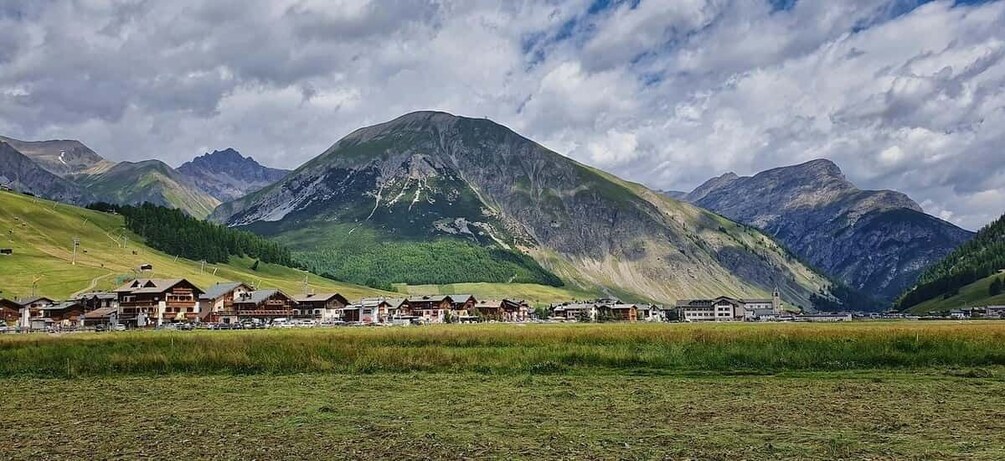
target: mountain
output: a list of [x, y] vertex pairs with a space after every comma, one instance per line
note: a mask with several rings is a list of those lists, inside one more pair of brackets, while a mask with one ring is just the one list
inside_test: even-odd
[[18, 191], [63, 202], [84, 205], [94, 197], [78, 186], [44, 169], [5, 141], [0, 140], [0, 184]]
[[83, 186], [100, 201], [117, 204], [140, 204], [145, 202], [182, 210], [195, 217], [206, 218], [220, 202], [215, 198], [204, 192], [172, 168], [157, 159], [138, 162], [121, 162], [101, 173], [76, 175], [72, 177], [75, 182]]
[[925, 268], [944, 257], [955, 248], [972, 237], [973, 233], [924, 213], [918, 204], [900, 192], [860, 190], [845, 177], [837, 165], [828, 160], [815, 160], [803, 164], [771, 169], [746, 178], [729, 173], [708, 181], [684, 197], [690, 202], [736, 221], [756, 227], [775, 237], [807, 262], [854, 288], [883, 301], [891, 301], [914, 283]]
[[664, 190], [659, 192], [665, 196], [675, 200], [683, 200], [687, 196], [687, 192], [672, 190]]
[[81, 142], [72, 140], [23, 141], [11, 138], [0, 136], [0, 141], [6, 142], [46, 170], [61, 177], [66, 177], [70, 175], [88, 173], [93, 174], [103, 172], [115, 164], [103, 158]]
[[[279, 288], [291, 295], [303, 292], [304, 281], [307, 276], [311, 288], [319, 292], [338, 292], [351, 299], [367, 296], [386, 296], [391, 294], [365, 287], [337, 282], [284, 266], [261, 261], [254, 271], [255, 259], [231, 257], [229, 262], [210, 264], [203, 268], [199, 262], [156, 250], [149, 245], [146, 239], [128, 230], [123, 216], [40, 200], [14, 193], [0, 192], [0, 228], [14, 230], [9, 242], [5, 235], [3, 246], [13, 250], [12, 255], [4, 256], [0, 265], [0, 287], [3, 297], [14, 298], [31, 294], [33, 284], [37, 284], [37, 294], [61, 300], [77, 292], [93, 290], [109, 290], [119, 285], [122, 278], [134, 275], [141, 264], [151, 264], [152, 270], [143, 273], [145, 277], [172, 278], [186, 278], [204, 289], [219, 281], [240, 281], [266, 288]], [[80, 245], [73, 265], [72, 239], [78, 239]]]
[[236, 199], [263, 188], [283, 178], [290, 170], [275, 169], [263, 166], [250, 157], [245, 157], [231, 147], [202, 155], [178, 167], [176, 170], [201, 189], [221, 201], [228, 201]]
[[566, 284], [601, 289], [613, 295], [670, 302], [676, 299], [716, 295], [763, 296], [777, 286], [788, 302], [810, 308], [809, 296], [826, 289], [830, 282], [797, 261], [785, 249], [758, 231], [575, 162], [489, 120], [460, 117], [440, 112], [415, 112], [381, 124], [356, 130], [275, 184], [217, 208], [211, 218], [276, 238], [292, 247], [302, 263], [322, 273], [359, 283], [394, 281], [414, 284], [482, 281], [500, 283], [526, 281], [542, 284]]
[[1000, 304], [1005, 303], [1005, 294], [992, 292], [991, 285], [996, 279], [1004, 277], [998, 272], [1005, 269], [1005, 215], [976, 232], [976, 236], [924, 271], [918, 279], [918, 283], [905, 293], [898, 301], [898, 307], [922, 313], [932, 310], [945, 310], [962, 307]]

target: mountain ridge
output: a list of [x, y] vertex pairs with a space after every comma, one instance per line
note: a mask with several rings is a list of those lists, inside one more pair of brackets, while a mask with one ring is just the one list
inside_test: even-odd
[[569, 159], [486, 119], [459, 117], [443, 112], [419, 111], [383, 123], [357, 129], [277, 183], [235, 201], [221, 204], [211, 218], [274, 236], [294, 247], [309, 239], [314, 246], [331, 244], [309, 235], [338, 235], [341, 240], [355, 240], [360, 233], [398, 242], [419, 242], [442, 238], [461, 239], [478, 245], [504, 247], [529, 255], [562, 278], [582, 286], [601, 286], [615, 293], [642, 294], [668, 303], [679, 297], [768, 294], [777, 284], [794, 303], [809, 308], [809, 295], [826, 290], [829, 281], [797, 262], [770, 239], [755, 231]]
[[887, 190], [861, 190], [848, 180], [836, 164], [828, 159], [817, 159], [805, 163], [769, 169], [751, 176], [742, 177], [730, 172], [705, 182], [685, 197], [687, 201], [721, 214], [726, 217], [759, 228], [776, 237], [810, 263], [852, 287], [885, 301], [891, 301], [913, 283], [922, 270], [971, 237], [972, 233], [925, 213], [918, 204], [903, 193]]
[[215, 150], [210, 153], [206, 153], [180, 165], [176, 170], [201, 189], [222, 202], [236, 199], [267, 186], [281, 179], [291, 171], [267, 167], [260, 164], [251, 157], [245, 157], [236, 150], [228, 147], [222, 150]]

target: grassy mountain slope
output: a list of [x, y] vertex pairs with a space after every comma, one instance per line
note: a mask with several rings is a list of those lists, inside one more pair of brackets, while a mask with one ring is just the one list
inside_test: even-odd
[[100, 200], [111, 203], [127, 205], [134, 205], [149, 202], [154, 204], [182, 210], [197, 218], [206, 218], [220, 202], [215, 198], [192, 184], [175, 170], [157, 159], [138, 162], [122, 162], [99, 174], [89, 174], [74, 176], [75, 181], [83, 186]]
[[[291, 294], [301, 293], [305, 275], [315, 291], [337, 291], [351, 299], [367, 296], [393, 295], [365, 287], [337, 282], [283, 266], [261, 263], [256, 271], [249, 270], [254, 261], [233, 258], [229, 264], [208, 265], [202, 272], [199, 263], [165, 254], [145, 246], [139, 237], [124, 229], [123, 217], [0, 191], [0, 228], [5, 232], [0, 237], [0, 247], [12, 247], [15, 255], [0, 257], [0, 297], [26, 296], [30, 294], [33, 280], [37, 279], [37, 293], [54, 298], [63, 298], [87, 289], [109, 289], [115, 287], [120, 277], [131, 275], [140, 264], [151, 263], [155, 271], [142, 273], [148, 277], [185, 277], [204, 288], [220, 281], [232, 280], [255, 283], [264, 288], [279, 288]], [[71, 266], [73, 238], [80, 238], [76, 264]], [[122, 248], [123, 236], [128, 237], [127, 247]]]
[[920, 314], [925, 314], [929, 312], [941, 312], [964, 307], [996, 305], [1005, 305], [1005, 293], [994, 296], [989, 296], [989, 288], [994, 279], [1002, 277], [1000, 273], [980, 279], [957, 289], [955, 294], [947, 297], [943, 296], [938, 296], [909, 307], [908, 312]]
[[[388, 252], [401, 243], [412, 247], [404, 255], [426, 252], [422, 260], [437, 259], [437, 264], [412, 264], [415, 272], [434, 272], [464, 268], [449, 251], [431, 254], [421, 246], [440, 241], [525, 254], [569, 284], [589, 290], [669, 302], [679, 298], [721, 295], [764, 296], [777, 286], [791, 303], [810, 308], [809, 295], [826, 290], [829, 281], [798, 262], [766, 236], [691, 205], [679, 202], [578, 163], [543, 147], [494, 122], [435, 112], [419, 112], [355, 131], [277, 183], [242, 199], [219, 206], [213, 218], [275, 237], [300, 250], [313, 251], [320, 246], [326, 253], [316, 259], [328, 261], [336, 278], [352, 272], [340, 264], [353, 258], [356, 245], [372, 240]], [[389, 273], [394, 282], [418, 283], [406, 279], [422, 273]]]
[[[927, 269], [918, 280], [918, 284], [904, 294], [897, 303], [900, 308], [914, 311], [931, 310], [933, 306], [958, 307], [965, 305], [980, 305], [993, 304], [992, 300], [981, 299], [981, 296], [988, 297], [987, 285], [990, 285], [990, 277], [1005, 267], [1005, 214], [1003, 216], [981, 229], [973, 239], [962, 245], [940, 261]], [[982, 284], [985, 288], [982, 292], [979, 288]]]

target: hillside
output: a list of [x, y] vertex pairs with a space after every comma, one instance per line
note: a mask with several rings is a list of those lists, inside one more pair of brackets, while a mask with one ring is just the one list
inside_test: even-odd
[[[260, 263], [257, 271], [250, 270], [253, 260], [232, 258], [230, 264], [210, 264], [202, 270], [199, 263], [159, 252], [146, 246], [140, 237], [124, 229], [123, 217], [0, 191], [0, 226], [6, 235], [0, 236], [0, 247], [14, 248], [13, 256], [0, 256], [0, 289], [4, 298], [30, 295], [33, 280], [37, 280], [37, 293], [55, 298], [64, 298], [76, 292], [91, 289], [110, 289], [116, 287], [120, 278], [132, 275], [139, 265], [149, 263], [155, 269], [142, 275], [150, 277], [184, 277], [203, 287], [225, 280], [245, 281], [266, 288], [278, 288], [292, 294], [302, 292], [304, 277], [308, 276], [311, 287], [317, 291], [338, 291], [352, 300], [363, 296], [390, 295], [373, 289], [333, 281], [282, 266]], [[80, 239], [75, 265], [71, 265], [73, 238]]]
[[35, 162], [17, 150], [10, 144], [0, 140], [0, 184], [15, 190], [63, 202], [83, 205], [93, 200], [93, 196], [77, 185], [58, 176], [42, 168]]
[[898, 301], [898, 306], [902, 309], [909, 309], [913, 311], [925, 311], [937, 308], [947, 308], [993, 304], [1002, 300], [1000, 295], [991, 300], [987, 289], [991, 282], [991, 276], [997, 275], [999, 270], [1005, 269], [1005, 215], [978, 231], [973, 239], [962, 245], [942, 260], [928, 268], [919, 278], [917, 285], [908, 290]]
[[88, 174], [73, 176], [74, 181], [84, 187], [99, 200], [110, 203], [126, 205], [136, 205], [146, 202], [167, 207], [180, 209], [195, 217], [206, 218], [220, 202], [194, 185], [172, 168], [157, 159], [139, 162], [122, 162], [99, 174]]
[[202, 190], [222, 202], [236, 199], [263, 188], [283, 178], [290, 170], [270, 168], [263, 166], [250, 157], [245, 157], [231, 147], [202, 155], [178, 167], [177, 171]]
[[[368, 284], [368, 277], [384, 276], [378, 283], [439, 284], [455, 282], [528, 282], [551, 285], [551, 273], [571, 287], [669, 302], [678, 298], [722, 295], [750, 296], [767, 295], [776, 285], [791, 303], [810, 308], [809, 297], [830, 284], [772, 241], [755, 230], [585, 166], [541, 146], [490, 120], [459, 117], [440, 112], [415, 112], [389, 122], [356, 130], [279, 182], [246, 197], [220, 206], [212, 218], [278, 239], [292, 247], [307, 265], [340, 278]], [[373, 261], [393, 261], [393, 272]], [[479, 264], [467, 265], [472, 258]]]
[[69, 140], [23, 141], [11, 138], [0, 136], [0, 141], [5, 141], [46, 170], [61, 177], [66, 177], [70, 175], [87, 173], [93, 174], [99, 173], [112, 167], [114, 163], [107, 160], [79, 141]]
[[920, 206], [904, 194], [893, 191], [860, 190], [845, 177], [838, 166], [828, 160], [815, 160], [803, 164], [772, 169], [747, 178], [728, 173], [704, 183], [686, 196], [685, 200], [739, 222], [754, 226], [775, 237], [804, 260], [847, 285], [884, 302], [890, 302], [912, 285], [923, 270], [972, 237], [972, 233], [923, 212]]

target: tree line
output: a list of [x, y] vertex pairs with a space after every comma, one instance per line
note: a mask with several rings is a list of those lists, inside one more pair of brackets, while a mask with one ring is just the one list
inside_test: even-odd
[[469, 282], [520, 283], [534, 283], [555, 286], [563, 286], [562, 280], [542, 267], [529, 256], [514, 251], [497, 248], [489, 248], [454, 239], [440, 239], [430, 242], [384, 242], [374, 245], [364, 245], [295, 252], [294, 257], [307, 270], [332, 279], [383, 289], [390, 289], [392, 283], [423, 284], [443, 284]]
[[959, 293], [960, 288], [995, 274], [998, 270], [1005, 269], [1005, 215], [978, 231], [973, 239], [963, 244], [944, 259], [927, 269], [920, 277], [917, 285], [902, 296], [897, 306], [904, 309], [921, 303], [929, 299], [939, 297], [948, 298]]
[[194, 260], [204, 260], [209, 263], [227, 263], [230, 256], [255, 258], [264, 262], [289, 266], [295, 266], [290, 250], [278, 243], [248, 232], [231, 229], [221, 225], [200, 220], [190, 216], [179, 210], [146, 203], [138, 206], [112, 204], [100, 202], [87, 207], [99, 211], [118, 213], [124, 217], [126, 228], [144, 238], [147, 245], [166, 253]]

